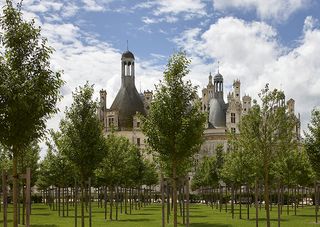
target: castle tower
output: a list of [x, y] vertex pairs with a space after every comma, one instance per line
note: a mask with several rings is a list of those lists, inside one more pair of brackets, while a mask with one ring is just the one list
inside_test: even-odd
[[151, 103], [153, 96], [153, 92], [148, 90], [146, 92], [145, 90], [143, 96], [144, 106], [147, 113], [148, 113], [150, 109]]
[[218, 72], [214, 77], [214, 97], [219, 99], [223, 99], [223, 76]]
[[214, 94], [212, 99], [210, 99], [209, 104], [209, 109], [210, 107], [209, 114], [209, 123], [215, 128], [227, 127], [226, 126], [226, 105], [224, 101], [223, 94], [223, 76], [218, 72], [214, 77], [214, 85], [213, 83], [214, 90]]
[[233, 84], [234, 96], [236, 102], [240, 102], [240, 84], [241, 86], [240, 80], [235, 80]]
[[117, 113], [117, 119], [113, 120], [119, 125], [114, 125], [121, 130], [128, 130], [133, 128], [133, 119], [134, 115], [138, 112], [144, 115], [146, 112], [144, 106], [143, 101], [138, 92], [135, 85], [135, 59], [133, 53], [128, 50], [122, 54], [121, 61], [121, 86], [114, 101], [113, 102], [110, 108], [111, 112]]
[[287, 108], [289, 113], [294, 114], [295, 110], [295, 102], [292, 98], [288, 100], [287, 103]]
[[106, 90], [102, 90], [104, 89], [100, 90], [100, 100], [99, 117], [100, 121], [103, 122], [103, 126], [105, 123], [105, 117], [107, 102], [106, 103], [107, 94]]
[[134, 63], [135, 59], [133, 54], [129, 51], [127, 51], [122, 54], [121, 63], [121, 74], [122, 84], [124, 85], [128, 83], [136, 84], [135, 83], [135, 67]]
[[251, 97], [247, 95], [245, 95], [244, 97], [243, 95], [242, 101], [243, 103], [242, 108], [242, 112], [243, 114], [247, 114], [251, 107]]

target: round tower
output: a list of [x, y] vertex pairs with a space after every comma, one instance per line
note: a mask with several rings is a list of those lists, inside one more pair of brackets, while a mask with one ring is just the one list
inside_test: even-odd
[[110, 110], [119, 112], [118, 119], [119, 124], [118, 126], [120, 130], [125, 130], [129, 129], [133, 127], [133, 116], [138, 112], [144, 115], [146, 114], [143, 101], [138, 92], [135, 85], [135, 65], [134, 63], [135, 59], [133, 53], [128, 50], [122, 54], [121, 61], [121, 86], [110, 108]]
[[218, 72], [214, 77], [214, 96], [217, 98], [223, 99], [223, 76]]

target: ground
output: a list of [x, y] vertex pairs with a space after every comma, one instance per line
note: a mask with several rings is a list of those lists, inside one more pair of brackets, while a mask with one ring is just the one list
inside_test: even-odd
[[[221, 213], [214, 208], [204, 205], [192, 205], [190, 211], [191, 215], [190, 220], [190, 227], [251, 227], [255, 226], [255, 211], [253, 206], [250, 210], [250, 220], [245, 219], [247, 214], [244, 207], [242, 212], [243, 220], [239, 220], [239, 210], [237, 206], [236, 210], [235, 219], [232, 219], [229, 206], [227, 214], [224, 208]], [[133, 210], [132, 215], [119, 214], [119, 221], [105, 221], [104, 216], [103, 209], [94, 205], [93, 210], [93, 227], [107, 226], [110, 227], [161, 227], [161, 208], [159, 204], [155, 204], [139, 209], [141, 210]], [[35, 204], [32, 209], [31, 224], [32, 227], [74, 227], [74, 221], [73, 210], [70, 211], [70, 217], [59, 217], [57, 211], [50, 211], [47, 205], [39, 204]], [[320, 226], [320, 225], [315, 224], [314, 207], [309, 207], [299, 208], [296, 217], [291, 209], [289, 215], [287, 215], [285, 206], [284, 208], [282, 218], [281, 227], [299, 227], [303, 226], [307, 227]], [[272, 211], [272, 222], [271, 226], [277, 226], [277, 211], [274, 207]], [[261, 218], [259, 222], [259, 226], [266, 226], [264, 216], [264, 209], [262, 208], [260, 214]], [[12, 210], [10, 207], [8, 216], [9, 220], [9, 224], [8, 227], [12, 227]], [[3, 223], [3, 214], [1, 209], [0, 216], [1, 227]], [[86, 219], [86, 226], [88, 226], [88, 219]], [[79, 217], [78, 226], [80, 226], [80, 219]], [[173, 225], [167, 225], [167, 227], [171, 227]]]

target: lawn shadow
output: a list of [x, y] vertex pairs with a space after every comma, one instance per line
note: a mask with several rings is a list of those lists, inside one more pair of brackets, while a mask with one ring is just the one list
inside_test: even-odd
[[48, 213], [32, 213], [32, 216], [49, 216], [52, 214]]
[[228, 224], [224, 224], [216, 223], [218, 224], [203, 223], [192, 223], [191, 222], [190, 227], [232, 227], [232, 225]]
[[140, 218], [142, 219], [129, 219], [119, 220], [116, 222], [147, 222], [152, 221], [150, 219], [146, 219]]
[[34, 227], [59, 227], [57, 225], [53, 224], [32, 224], [29, 226]]

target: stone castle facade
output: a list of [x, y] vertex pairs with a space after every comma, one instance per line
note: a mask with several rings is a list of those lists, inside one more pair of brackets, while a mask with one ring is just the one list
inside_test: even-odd
[[[146, 146], [146, 137], [142, 132], [140, 128], [141, 123], [137, 114], [147, 115], [152, 101], [153, 95], [152, 91], [145, 91], [139, 94], [135, 86], [135, 59], [133, 53], [127, 51], [122, 54], [121, 63], [121, 86], [116, 97], [113, 102], [110, 108], [107, 108], [106, 98], [108, 93], [104, 90], [100, 90], [100, 107], [98, 111], [99, 117], [104, 126], [105, 134], [109, 134], [113, 129], [115, 133], [127, 137], [133, 143], [142, 148]], [[250, 110], [252, 102], [251, 97], [247, 95], [241, 96], [241, 85], [240, 80], [234, 80], [232, 90], [227, 96], [227, 103], [224, 99], [224, 83], [223, 76], [218, 72], [213, 78], [210, 72], [208, 85], [202, 90], [201, 105], [201, 110], [206, 113], [208, 117], [204, 133], [205, 141], [198, 156], [199, 160], [204, 156], [209, 156], [214, 154], [215, 150], [218, 145], [223, 145], [225, 151], [227, 148], [227, 138], [228, 132], [232, 132], [239, 133], [238, 124], [242, 115], [244, 115]], [[287, 103], [288, 107], [288, 111], [294, 113], [295, 100], [291, 99]], [[296, 135], [300, 139], [300, 117], [297, 117]]]

